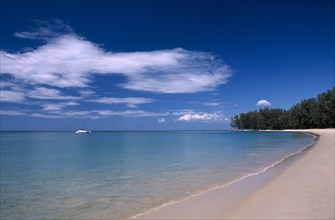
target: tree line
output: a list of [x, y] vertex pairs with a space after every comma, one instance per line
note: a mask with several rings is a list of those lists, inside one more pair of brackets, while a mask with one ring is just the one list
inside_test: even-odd
[[235, 129], [242, 129], [263, 130], [270, 129], [274, 130], [291, 129], [327, 128], [335, 128], [335, 86], [333, 88], [319, 95], [315, 98], [306, 99], [286, 110], [278, 108], [266, 108], [254, 111], [250, 111], [247, 113], [238, 114], [231, 118], [231, 127]]

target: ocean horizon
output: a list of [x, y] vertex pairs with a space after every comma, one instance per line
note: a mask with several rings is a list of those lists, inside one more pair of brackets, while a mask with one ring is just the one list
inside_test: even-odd
[[103, 218], [129, 218], [163, 205], [186, 198], [214, 187], [222, 186], [233, 181], [265, 169], [290, 155], [297, 153], [314, 143], [314, 137], [310, 134], [291, 132], [239, 132], [212, 130], [195, 130], [181, 131], [162, 130], [158, 131], [95, 131], [90, 134], [75, 135], [73, 131], [0, 131], [1, 165], [1, 218], [36, 218], [43, 219], [78, 218], [82, 219]]

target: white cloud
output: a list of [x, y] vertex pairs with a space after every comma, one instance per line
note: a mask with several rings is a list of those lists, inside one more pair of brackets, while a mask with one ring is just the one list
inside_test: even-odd
[[[54, 27], [50, 28], [44, 27], [33, 32], [26, 32], [16, 33], [15, 36], [34, 39], [42, 39], [47, 40], [45, 44], [31, 51], [15, 53], [0, 52], [1, 65], [0, 65], [1, 73], [11, 75], [17, 79], [32, 85], [46, 85], [63, 88], [68, 87], [88, 87], [94, 78], [93, 75], [110, 74], [117, 74], [125, 76], [126, 81], [118, 86], [131, 90], [146, 91], [154, 93], [193, 93], [213, 90], [220, 85], [225, 84], [231, 75], [231, 70], [223, 61], [209, 53], [191, 51], [180, 48], [175, 49], [139, 52], [116, 53], [109, 51], [105, 51], [97, 45], [89, 41], [70, 32], [71, 28], [60, 22]], [[61, 34], [55, 31], [62, 30], [62, 24], [65, 31]]]
[[[198, 51], [192, 51], [179, 48], [153, 51], [129, 52], [115, 52], [105, 50], [98, 45], [74, 33], [71, 27], [57, 20], [52, 24], [42, 21], [38, 21], [40, 26], [28, 32], [18, 32], [13, 35], [17, 37], [38, 40], [42, 40], [42, 45], [38, 47], [13, 53], [0, 50], [0, 102], [23, 103], [40, 106], [40, 110], [24, 110], [20, 111], [7, 109], [1, 109], [1, 114], [8, 115], [22, 115], [47, 118], [97, 118], [118, 116], [123, 117], [159, 117], [158, 122], [163, 123], [166, 115], [173, 114], [179, 117], [190, 113], [192, 120], [204, 121], [217, 120], [221, 117], [216, 114], [185, 112], [161, 113], [138, 110], [113, 111], [108, 109], [83, 110], [79, 111], [71, 107], [86, 102], [92, 102], [104, 104], [122, 104], [133, 109], [139, 105], [155, 102], [156, 99], [140, 97], [101, 97], [105, 95], [96, 93], [101, 91], [107, 94], [106, 87], [100, 88], [98, 83], [94, 84], [100, 76], [110, 75], [106, 79], [113, 86], [117, 86], [124, 89], [162, 94], [194, 93], [214, 90], [219, 86], [227, 82], [232, 73], [229, 67], [219, 58], [209, 53]], [[122, 76], [122, 83], [118, 80], [112, 80], [115, 75]], [[216, 103], [207, 103], [204, 105], [216, 106]]]
[[79, 93], [83, 96], [89, 96], [94, 94], [96, 93], [92, 90], [87, 90], [89, 89], [85, 90], [79, 90]]
[[223, 104], [220, 102], [206, 102], [202, 104], [205, 104], [203, 105], [210, 106], [219, 106]]
[[[171, 70], [153, 75], [148, 73], [143, 74], [134, 76], [130, 76], [128, 82], [121, 85], [125, 88], [133, 90], [138, 90], [159, 93], [166, 93], [170, 94], [177, 93], [194, 93], [198, 92], [211, 91], [221, 84], [225, 84], [230, 76], [230, 72], [228, 68], [229, 67], [217, 69], [213, 72], [209, 69], [204, 68], [207, 64], [203, 63], [203, 64], [198, 63], [199, 67], [193, 67], [194, 69], [187, 70], [183, 70], [183, 67], [174, 69], [171, 66]], [[204, 67], [200, 66], [203, 65]], [[188, 71], [190, 72], [183, 72]]]
[[60, 91], [56, 89], [45, 88], [43, 87], [39, 87], [27, 93], [30, 98], [39, 99], [44, 99], [63, 100], [69, 100], [80, 99], [79, 97], [71, 96], [66, 96], [62, 95]]
[[100, 98], [92, 100], [89, 102], [93, 102], [105, 104], [125, 104], [129, 107], [133, 108], [140, 104], [145, 104], [149, 103], [154, 102], [154, 99], [139, 97], [130, 97], [122, 98], [106, 97], [102, 97], [104, 98]]
[[119, 111], [101, 110], [95, 110], [91, 112], [99, 115], [100, 116], [114, 116], [129, 117], [133, 118], [150, 117], [159, 117], [169, 115], [169, 113], [161, 113], [149, 112], [141, 110], [131, 110]]
[[3, 102], [19, 103], [23, 103], [26, 99], [26, 95], [22, 92], [21, 91], [5, 90], [0, 90], [0, 101]]
[[179, 116], [187, 114], [192, 114], [196, 111], [193, 109], [181, 109], [177, 110], [169, 110], [173, 113], [170, 113], [175, 116]]
[[[0, 79], [0, 102], [20, 103], [23, 103], [27, 101], [26, 93], [21, 87], [23, 86], [19, 84], [13, 82], [5, 81], [2, 79]], [[0, 62], [1, 64], [1, 60]]]
[[210, 122], [219, 121], [227, 120], [227, 118], [220, 114], [214, 113], [188, 113], [181, 116], [176, 120], [181, 121], [187, 122], [194, 121]]
[[164, 118], [160, 118], [156, 121], [159, 123], [165, 123], [166, 121], [166, 119]]
[[91, 111], [86, 110], [82, 110], [76, 111], [73, 110], [69, 111], [62, 111], [61, 115], [58, 115], [63, 117], [66, 118], [90, 118], [94, 116], [93, 112]]
[[258, 106], [270, 106], [271, 104], [269, 101], [265, 100], [260, 100], [255, 104]]
[[63, 116], [59, 115], [46, 114], [38, 113], [34, 113], [30, 115], [30, 116], [38, 118], [44, 118], [53, 119], [57, 119], [64, 118]]
[[69, 102], [52, 103], [48, 103], [42, 104], [41, 103], [42, 111], [47, 111], [51, 112], [58, 113], [66, 107], [69, 106], [75, 106], [79, 105], [79, 103], [71, 101]]
[[22, 111], [12, 110], [6, 110], [0, 109], [0, 115], [16, 116], [22, 116], [26, 115], [26, 113]]
[[79, 103], [71, 101], [69, 102], [62, 103], [63, 105], [70, 106], [75, 106], [79, 105]]
[[37, 26], [38, 27], [33, 27], [30, 32], [17, 32], [13, 35], [16, 37], [28, 39], [41, 40], [49, 40], [62, 35], [60, 34], [70, 34], [74, 33], [72, 28], [71, 27], [60, 20], [53, 20], [53, 24], [47, 21], [38, 20], [33, 21]]
[[6, 110], [0, 109], [0, 115], [17, 116], [27, 116], [43, 118], [57, 119], [62, 118], [85, 118], [96, 119], [110, 117], [117, 117], [115, 116], [130, 118], [156, 117], [161, 117], [169, 115], [169, 113], [161, 113], [151, 112], [140, 110], [127, 110], [123, 111], [101, 110], [64, 110], [65, 106], [60, 104], [43, 104], [42, 107], [43, 108], [41, 112], [22, 111], [12, 110]]
[[42, 104], [41, 106], [43, 107], [43, 111], [59, 111], [63, 109], [64, 107], [63, 105], [57, 104]]
[[0, 81], [0, 89], [17, 88], [17, 85], [15, 83], [4, 81]]

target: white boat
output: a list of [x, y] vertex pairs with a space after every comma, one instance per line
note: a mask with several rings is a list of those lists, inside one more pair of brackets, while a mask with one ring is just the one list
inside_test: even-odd
[[83, 129], [80, 129], [76, 131], [75, 130], [75, 134], [84, 134], [91, 133], [91, 131]]

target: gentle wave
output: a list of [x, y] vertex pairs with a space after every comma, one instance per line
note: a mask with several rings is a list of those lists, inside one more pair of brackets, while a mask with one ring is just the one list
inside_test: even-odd
[[155, 212], [163, 208], [182, 202], [202, 195], [206, 193], [214, 190], [221, 189], [228, 186], [241, 181], [247, 178], [258, 175], [264, 173], [270, 169], [284, 162], [292, 157], [300, 154], [309, 149], [315, 144], [319, 137], [319, 136], [313, 133], [307, 132], [303, 132], [309, 135], [313, 136], [313, 140], [314, 142], [305, 146], [298, 151], [297, 151], [286, 156], [279, 160], [260, 170], [256, 172], [245, 175], [239, 178], [227, 183], [221, 185], [217, 185], [213, 187], [211, 187], [207, 189], [178, 200], [172, 200], [155, 207], [144, 212], [135, 215], [129, 218], [130, 219], [135, 219], [141, 216]]
[[[252, 175], [263, 172], [274, 163], [312, 143], [312, 136], [300, 133], [284, 132], [192, 132], [114, 132], [96, 133], [86, 136], [78, 136], [68, 132], [23, 132], [19, 133], [15, 132], [0, 133], [2, 190], [1, 203], [1, 210], [3, 217], [16, 219], [25, 218], [83, 218], [97, 219], [104, 218], [123, 219], [131, 216], [136, 217], [202, 194], [211, 190], [224, 187]], [[91, 201], [89, 208], [82, 209], [81, 205]]]

